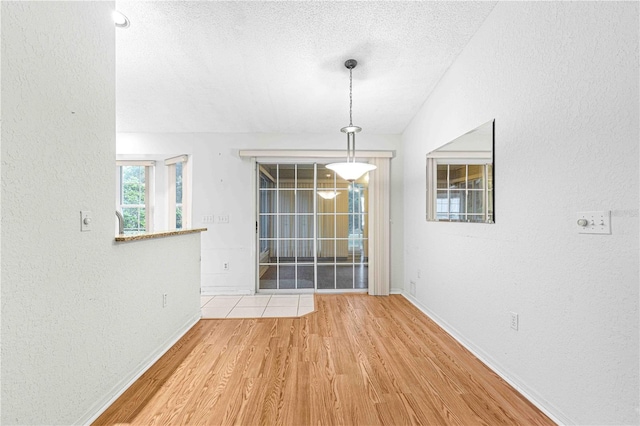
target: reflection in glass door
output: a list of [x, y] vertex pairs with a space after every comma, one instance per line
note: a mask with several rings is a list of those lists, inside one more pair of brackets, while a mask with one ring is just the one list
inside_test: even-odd
[[260, 254], [259, 263], [259, 290], [293, 289], [313, 289], [315, 280], [314, 255], [315, 230], [314, 223], [314, 192], [315, 170], [314, 164], [259, 164], [259, 223], [258, 221]]
[[258, 200], [259, 290], [286, 290], [309, 289], [331, 290], [352, 289], [367, 289], [367, 260], [368, 225], [366, 208], [367, 204], [367, 187], [368, 175], [352, 183], [343, 180], [333, 172], [322, 165], [310, 164], [258, 164]]
[[368, 271], [367, 267], [368, 259], [368, 225], [366, 207], [368, 202], [367, 195], [368, 175], [353, 183], [344, 180], [323, 165], [317, 165], [317, 190], [318, 194], [317, 217], [317, 245], [317, 289], [366, 289], [368, 285]]

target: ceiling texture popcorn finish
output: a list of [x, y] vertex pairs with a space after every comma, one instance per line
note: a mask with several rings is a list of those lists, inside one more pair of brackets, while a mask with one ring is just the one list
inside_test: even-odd
[[493, 9], [495, 2], [212, 2], [118, 1], [117, 8], [131, 20], [131, 26], [125, 31], [117, 31], [117, 132], [316, 133], [339, 131], [348, 112], [347, 92], [348, 70], [342, 65], [346, 59], [357, 56], [359, 64], [354, 80], [354, 110], [358, 111], [357, 121], [368, 133], [397, 134], [403, 131], [438, 81]]

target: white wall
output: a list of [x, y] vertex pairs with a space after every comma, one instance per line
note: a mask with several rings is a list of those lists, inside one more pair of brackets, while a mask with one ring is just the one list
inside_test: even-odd
[[[2, 248], [1, 271], [2, 325], [1, 374], [2, 424], [64, 424], [87, 423], [109, 400], [199, 318], [199, 234], [171, 238], [118, 244], [114, 243], [115, 131], [115, 31], [111, 17], [115, 2], [2, 2]], [[80, 232], [80, 209], [93, 212], [92, 232]], [[162, 308], [162, 293], [168, 293], [168, 307]]]
[[[639, 138], [638, 127], [638, 3], [580, 2], [500, 2], [437, 86], [403, 135], [405, 175], [405, 281], [417, 280], [416, 302], [468, 346], [562, 422], [578, 424], [639, 424], [638, 203]], [[496, 121], [495, 166], [495, 195], [496, 225], [425, 222], [425, 154], [494, 117]], [[612, 210], [612, 235], [586, 235], [576, 233], [577, 211]], [[510, 310], [520, 315], [520, 331], [510, 330]]]
[[[122, 133], [117, 135], [117, 153], [132, 158], [137, 154], [154, 154], [183, 153], [192, 155], [193, 197], [193, 227], [206, 227], [210, 230], [202, 235], [202, 289], [204, 294], [249, 294], [255, 291], [255, 192], [254, 182], [255, 176], [251, 159], [240, 159], [238, 151], [242, 149], [293, 149], [308, 150], [329, 149], [346, 150], [346, 140], [344, 135], [337, 130], [330, 134], [209, 134], [205, 133], [183, 134], [154, 134]], [[393, 222], [391, 227], [392, 241], [392, 288], [402, 288], [403, 278], [402, 253], [403, 236], [402, 225], [402, 156], [399, 135], [366, 135], [366, 129], [359, 135], [358, 150], [396, 150], [396, 156], [392, 161], [391, 217]], [[207, 215], [230, 215], [229, 224], [203, 223], [202, 218]], [[229, 271], [222, 271], [223, 261], [229, 261]]]

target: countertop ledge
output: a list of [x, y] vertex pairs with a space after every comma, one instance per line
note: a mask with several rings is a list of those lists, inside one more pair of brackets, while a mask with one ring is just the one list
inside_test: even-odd
[[186, 229], [172, 230], [138, 234], [132, 235], [118, 235], [115, 237], [115, 241], [120, 242], [124, 242], [167, 237], [188, 234], [207, 231], [207, 228], [195, 228], [193, 229]]

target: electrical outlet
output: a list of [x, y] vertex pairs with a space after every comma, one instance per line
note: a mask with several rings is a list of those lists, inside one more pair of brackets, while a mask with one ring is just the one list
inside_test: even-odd
[[229, 263], [228, 261], [224, 261], [223, 264], [223, 269], [224, 271], [228, 271], [229, 269]]
[[510, 327], [515, 330], [518, 330], [518, 314], [513, 312], [510, 312]]
[[418, 269], [417, 272], [417, 278], [421, 278], [421, 269]]
[[167, 301], [168, 295], [169, 294], [165, 293], [163, 295], [163, 308], [167, 306]]
[[410, 281], [410, 290], [409, 288], [410, 295], [415, 296], [416, 292], [416, 283], [414, 281]]

